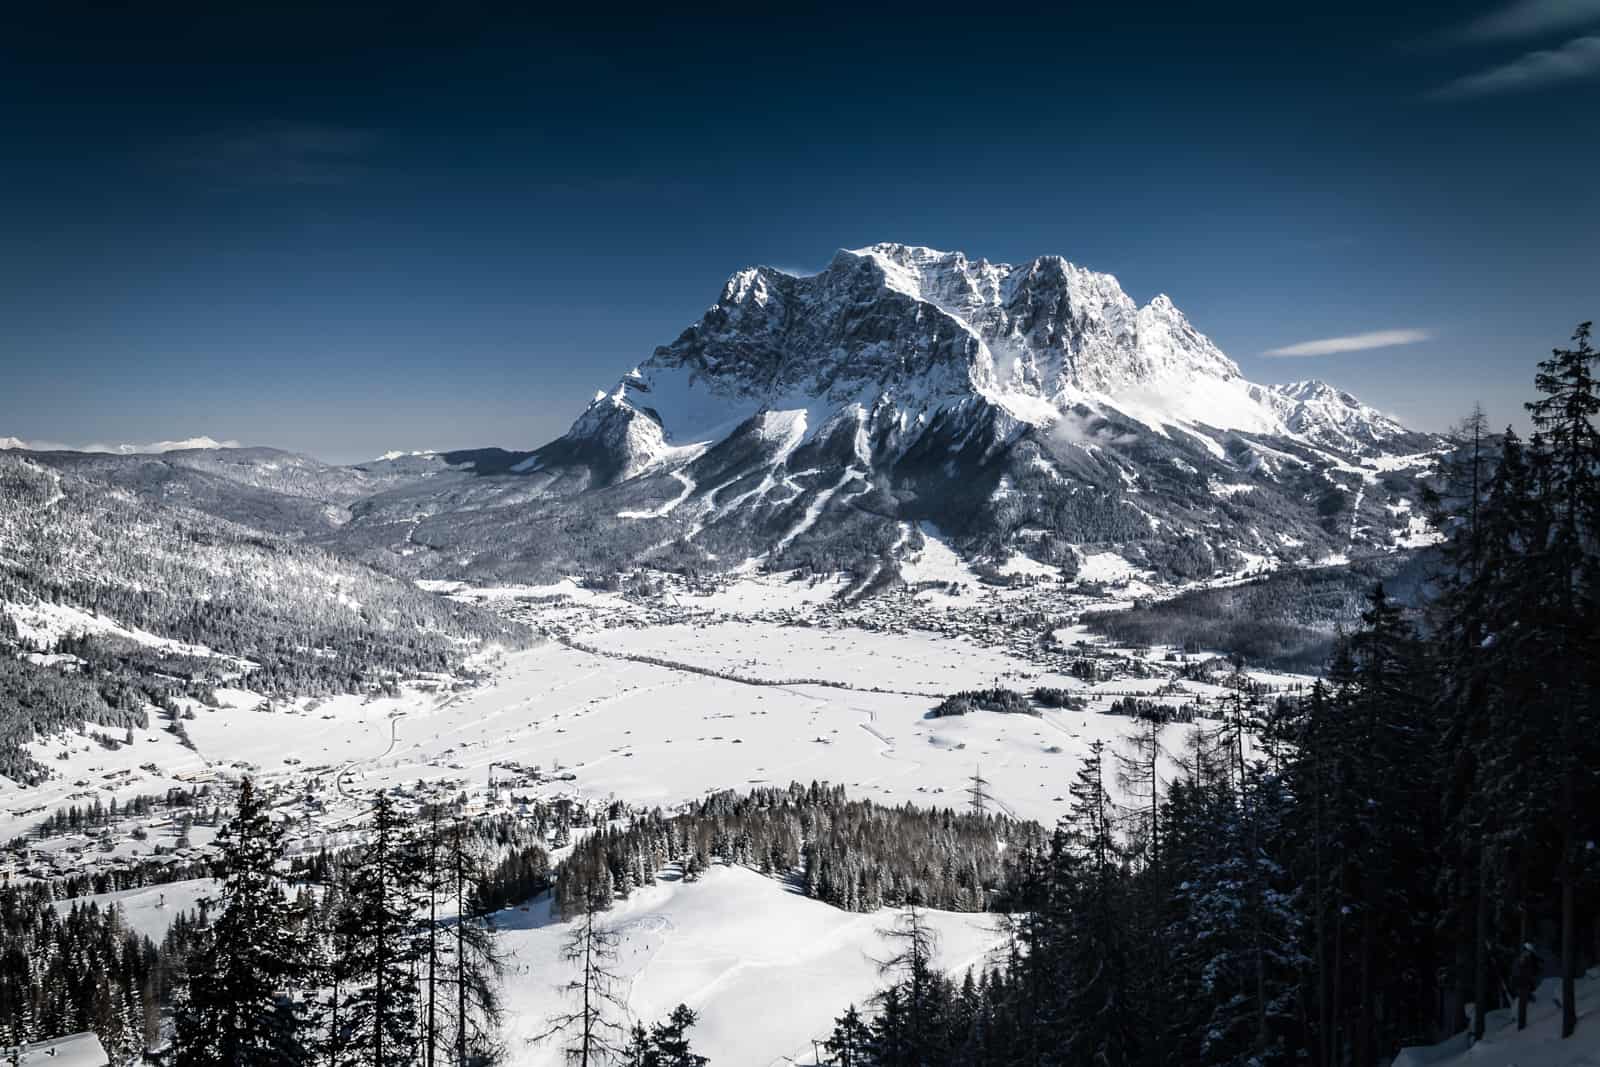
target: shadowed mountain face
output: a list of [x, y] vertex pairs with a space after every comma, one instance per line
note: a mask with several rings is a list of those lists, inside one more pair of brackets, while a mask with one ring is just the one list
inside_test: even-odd
[[[1438, 445], [1323, 382], [1255, 385], [1163, 295], [1140, 308], [1112, 278], [1050, 256], [1014, 267], [916, 247], [887, 244], [839, 253], [824, 272], [805, 278], [758, 266], [734, 274], [701, 320], [594, 398], [566, 435], [528, 454], [496, 450], [396, 456], [344, 469], [298, 458], [211, 450], [150, 457], [101, 457], [99, 464], [142, 462], [141, 474], [117, 473], [118, 484], [220, 479], [286, 500], [281, 526], [404, 573], [432, 577], [530, 580], [633, 564], [724, 570], [756, 557], [778, 566], [880, 568], [931, 523], [971, 555], [1003, 560], [1019, 553], [1072, 570], [1084, 550], [1112, 549], [1172, 577], [1202, 577], [1268, 557], [1293, 562], [1395, 549], [1421, 538], [1415, 484]], [[227, 514], [226, 492], [195, 489]]]

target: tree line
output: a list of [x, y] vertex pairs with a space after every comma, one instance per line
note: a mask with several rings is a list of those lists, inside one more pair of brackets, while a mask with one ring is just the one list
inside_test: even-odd
[[636, 815], [626, 826], [606, 825], [581, 838], [557, 868], [555, 906], [565, 917], [580, 914], [598, 899], [601, 908], [654, 881], [657, 870], [676, 862], [691, 881], [715, 862], [743, 865], [774, 877], [791, 878], [809, 896], [849, 911], [869, 911], [906, 902], [947, 910], [978, 911], [994, 907], [1006, 888], [1009, 851], [1043, 839], [1040, 826], [991, 814], [905, 806], [889, 807], [847, 798], [843, 786], [814, 782], [738, 793], [727, 791], [712, 794], [670, 817], [658, 810]]

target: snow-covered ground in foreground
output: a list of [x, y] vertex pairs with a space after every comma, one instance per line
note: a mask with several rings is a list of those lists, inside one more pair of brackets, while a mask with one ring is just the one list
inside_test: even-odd
[[1600, 1064], [1600, 968], [1593, 968], [1577, 982], [1578, 1025], [1572, 1037], [1564, 1040], [1560, 1036], [1560, 980], [1552, 978], [1542, 982], [1529, 1009], [1528, 1029], [1517, 1031], [1514, 1007], [1489, 1013], [1484, 1040], [1472, 1045], [1466, 1032], [1437, 1045], [1404, 1049], [1396, 1058], [1393, 1067], [1450, 1067], [1454, 1065], [1477, 1067], [1593, 1067]]
[[[834, 1019], [851, 1002], [864, 1006], [882, 984], [875, 961], [894, 954], [881, 932], [894, 924], [896, 912], [848, 913], [797, 894], [779, 882], [743, 868], [714, 867], [697, 882], [665, 881], [638, 891], [605, 914], [605, 923], [621, 938], [617, 972], [624, 977], [627, 1004], [634, 1018], [650, 1023], [662, 1018], [681, 1002], [701, 1015], [692, 1035], [696, 1051], [727, 1067], [769, 1067], [812, 1054], [811, 1039], [827, 1037]], [[511, 972], [505, 985], [507, 1063], [519, 1067], [554, 1067], [562, 1062], [559, 1041], [530, 1043], [561, 1003], [554, 987], [570, 978], [570, 967], [559, 961], [560, 946], [571, 925], [550, 922], [548, 896], [500, 915]], [[955, 973], [976, 964], [1001, 943], [993, 915], [924, 912], [940, 938], [939, 966]]]

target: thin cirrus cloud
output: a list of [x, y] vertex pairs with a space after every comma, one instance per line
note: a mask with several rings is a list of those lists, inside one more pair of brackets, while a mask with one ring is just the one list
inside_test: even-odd
[[1523, 91], [1600, 76], [1600, 35], [1591, 35], [1572, 39], [1555, 48], [1526, 53], [1509, 62], [1449, 82], [1428, 94], [1431, 98], [1441, 100], [1465, 99]]
[[1273, 357], [1306, 357], [1327, 355], [1420, 343], [1431, 339], [1432, 335], [1430, 331], [1419, 329], [1395, 329], [1307, 341], [1265, 351], [1262, 355]]
[[1446, 36], [1450, 43], [1477, 43], [1520, 39], [1565, 30], [1591, 22], [1600, 22], [1600, 0], [1520, 0], [1469, 22]]

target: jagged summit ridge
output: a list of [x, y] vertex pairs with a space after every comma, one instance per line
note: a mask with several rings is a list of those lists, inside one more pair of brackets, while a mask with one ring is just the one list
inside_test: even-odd
[[805, 277], [763, 266], [734, 272], [704, 316], [596, 399], [568, 433], [563, 450], [607, 457], [600, 465], [610, 479], [631, 477], [714, 442], [765, 409], [801, 414], [807, 440], [844, 420], [858, 420], [878, 446], [902, 450], [914, 444], [918, 429], [953, 408], [991, 409], [1008, 423], [1044, 428], [1091, 413], [1135, 420], [1157, 433], [1237, 431], [1303, 438], [1318, 445], [1361, 451], [1405, 431], [1399, 424], [1322, 382], [1280, 387], [1257, 386], [1163, 294], [1140, 307], [1113, 277], [1049, 255], [1016, 266], [913, 245], [882, 243], [838, 252], [824, 271]]

